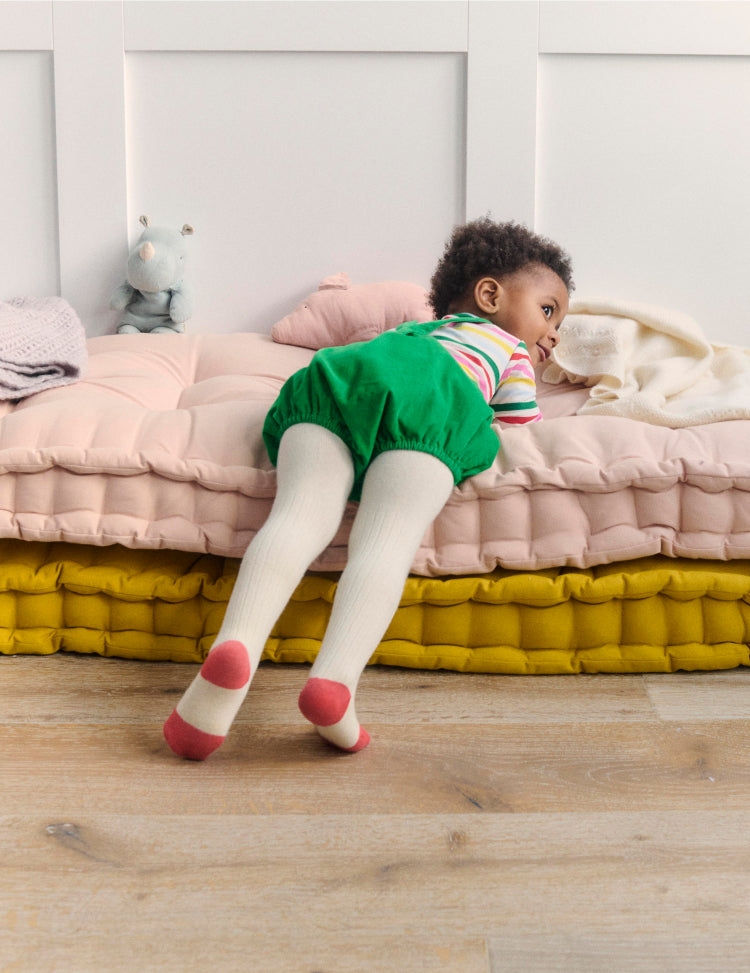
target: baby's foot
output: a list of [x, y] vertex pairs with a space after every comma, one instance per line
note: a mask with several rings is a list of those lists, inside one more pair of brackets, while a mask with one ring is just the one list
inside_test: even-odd
[[318, 732], [326, 741], [348, 752], [356, 752], [366, 747], [370, 741], [370, 737], [366, 730], [360, 726], [356, 716], [350, 690], [344, 684], [331, 680], [313, 677], [309, 679], [299, 698], [299, 706], [302, 713], [315, 727]]
[[164, 725], [164, 736], [169, 746], [176, 754], [195, 760], [204, 760], [221, 745], [249, 688], [251, 673], [247, 650], [240, 641], [227, 641], [212, 649], [198, 674]]

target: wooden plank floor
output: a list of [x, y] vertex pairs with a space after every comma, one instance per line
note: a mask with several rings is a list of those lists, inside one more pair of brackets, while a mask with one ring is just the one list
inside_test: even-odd
[[369, 668], [362, 680], [357, 711], [374, 738], [370, 748], [354, 756], [337, 753], [321, 742], [295, 709], [306, 667], [263, 665], [229, 739], [205, 764], [182, 761], [167, 751], [160, 726], [196, 671], [194, 667], [62, 655], [0, 659], [1, 790], [0, 795], [0, 972], [5, 973], [148, 973], [152, 971], [350, 973], [597, 971], [747, 971], [750, 965], [750, 670], [706, 674], [510, 677]]

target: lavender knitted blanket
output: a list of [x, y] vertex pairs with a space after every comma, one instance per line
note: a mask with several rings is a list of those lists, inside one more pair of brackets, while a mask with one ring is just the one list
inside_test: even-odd
[[77, 381], [85, 372], [88, 359], [85, 331], [75, 311], [64, 299], [56, 297], [40, 298], [23, 297], [0, 303], [0, 400], [19, 399], [40, 391]]

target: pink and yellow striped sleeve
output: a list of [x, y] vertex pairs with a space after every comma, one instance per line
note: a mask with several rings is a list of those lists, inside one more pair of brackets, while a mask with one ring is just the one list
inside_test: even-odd
[[542, 416], [536, 401], [536, 385], [533, 366], [524, 343], [520, 342], [501, 377], [497, 390], [490, 403], [494, 412], [494, 418], [506, 424], [514, 425], [540, 421]]

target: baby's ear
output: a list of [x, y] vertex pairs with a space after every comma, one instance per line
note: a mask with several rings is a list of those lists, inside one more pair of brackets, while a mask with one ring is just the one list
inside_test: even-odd
[[475, 284], [474, 291], [474, 299], [477, 305], [482, 311], [489, 312], [493, 312], [499, 309], [503, 292], [502, 285], [494, 277], [483, 277]]

